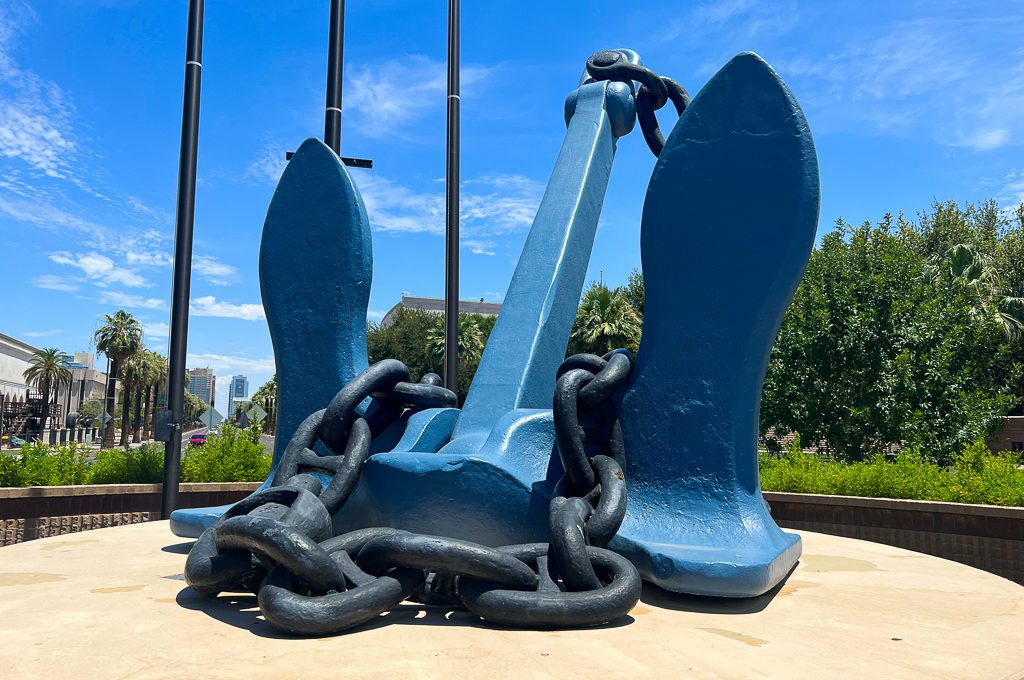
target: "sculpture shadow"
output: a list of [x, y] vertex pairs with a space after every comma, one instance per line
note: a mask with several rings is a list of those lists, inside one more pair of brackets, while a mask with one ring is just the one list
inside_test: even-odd
[[187, 541], [185, 542], [164, 546], [160, 549], [164, 552], [187, 555], [195, 543], [195, 541]]
[[[294, 635], [276, 629], [262, 617], [256, 596], [242, 593], [223, 594], [217, 597], [206, 597], [186, 586], [176, 595], [176, 603], [186, 609], [201, 612], [221, 622], [265, 638], [302, 640], [318, 636]], [[527, 633], [536, 631], [487, 622], [464, 609], [448, 605], [429, 605], [412, 602], [404, 602], [368, 622], [340, 633], [328, 634], [321, 637], [332, 637], [397, 625], [453, 627], [457, 626]], [[619, 620], [598, 626], [589, 626], [578, 630], [617, 628], [631, 624], [635, 619], [628, 615]]]
[[661, 588], [647, 581], [643, 583], [641, 602], [651, 606], [676, 611], [698, 613], [731, 615], [757, 613], [766, 609], [780, 593], [798, 566], [799, 561], [774, 587], [760, 596], [749, 598], [733, 598], [691, 595], [676, 593]]

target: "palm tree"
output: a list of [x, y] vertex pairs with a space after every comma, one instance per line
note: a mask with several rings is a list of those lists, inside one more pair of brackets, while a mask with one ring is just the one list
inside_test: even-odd
[[[458, 361], [460, 369], [477, 364], [485, 347], [486, 337], [480, 325], [479, 315], [471, 314], [459, 314], [458, 346]], [[443, 366], [445, 345], [445, 330], [444, 317], [442, 314], [428, 333], [427, 341], [430, 353], [436, 365]]]
[[[131, 441], [139, 441], [142, 389], [147, 377], [147, 371], [145, 350], [141, 349], [124, 360], [122, 367], [122, 428], [120, 446], [126, 446], [129, 442], [129, 431], [131, 434]], [[131, 418], [132, 409], [131, 403], [134, 396], [134, 406], [135, 420]]]
[[[113, 315], [103, 314], [103, 324], [96, 332], [94, 337], [97, 350], [106, 354], [108, 358], [109, 370], [105, 409], [110, 419], [105, 426], [102, 442], [103, 448], [112, 448], [114, 444], [113, 418], [115, 406], [115, 395], [116, 383], [122, 362], [140, 349], [142, 332], [138, 319], [123, 310], [117, 310]], [[122, 423], [122, 429], [126, 428], [128, 423]], [[123, 400], [128, 395], [122, 394]]]
[[956, 244], [943, 254], [933, 256], [929, 262], [933, 281], [946, 280], [971, 293], [977, 304], [971, 311], [976, 320], [991, 319], [1000, 327], [1007, 340], [1014, 342], [1024, 338], [1024, 321], [1021, 313], [1024, 308], [1024, 298], [1006, 295], [993, 258], [966, 244]]
[[615, 348], [624, 347], [637, 351], [641, 334], [642, 320], [620, 289], [611, 289], [599, 283], [593, 283], [583, 295], [570, 338], [570, 346], [573, 352], [589, 352], [602, 355]]
[[30, 361], [30, 366], [23, 373], [23, 377], [31, 384], [38, 387], [43, 397], [43, 408], [41, 416], [41, 427], [45, 428], [49, 414], [49, 408], [51, 400], [51, 393], [55, 396], [61, 384], [70, 384], [73, 376], [67, 364], [70, 356], [56, 348], [45, 348], [35, 350]]
[[167, 372], [167, 360], [161, 354], [147, 350], [146, 354], [147, 358], [147, 374], [145, 400], [145, 411], [143, 417], [143, 439], [147, 440], [151, 438], [153, 433], [153, 427], [150, 417], [155, 411], [155, 401], [160, 389], [160, 385], [166, 380]]

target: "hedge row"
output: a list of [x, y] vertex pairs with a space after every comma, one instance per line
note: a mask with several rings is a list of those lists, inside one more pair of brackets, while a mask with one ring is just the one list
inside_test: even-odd
[[[141, 483], [161, 483], [163, 478], [164, 444], [146, 444], [139, 448], [102, 450], [94, 452], [75, 443], [56, 446], [37, 444], [26, 445], [16, 452], [0, 452], [0, 487], [46, 486], [92, 484]], [[258, 429], [241, 430], [225, 424], [219, 434], [210, 436], [204, 446], [188, 447], [181, 461], [181, 482], [241, 482], [262, 481], [269, 473], [271, 456], [259, 442]]]
[[981, 440], [955, 456], [952, 467], [943, 467], [929, 461], [915, 450], [904, 450], [891, 459], [878, 456], [868, 461], [848, 464], [827, 461], [814, 454], [801, 451], [798, 442], [782, 455], [762, 454], [760, 461], [761, 487], [767, 491], [942, 501], [1009, 506], [1024, 506], [1024, 470], [1020, 469], [1021, 458], [1019, 453], [992, 453]]

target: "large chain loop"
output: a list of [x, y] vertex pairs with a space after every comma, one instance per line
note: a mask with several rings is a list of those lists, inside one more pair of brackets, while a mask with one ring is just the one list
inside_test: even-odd
[[[614, 537], [626, 514], [625, 454], [614, 399], [631, 375], [632, 358], [628, 351], [617, 350], [604, 356], [573, 355], [559, 367], [553, 401], [556, 448], [565, 475], [556, 484], [548, 515], [551, 542], [494, 548], [451, 538], [417, 534], [390, 528], [370, 528], [331, 537], [331, 518], [346, 502], [358, 481], [374, 437], [412, 409], [454, 406], [457, 398], [432, 373], [411, 384], [407, 368], [395, 360], [379, 361], [343, 387], [326, 408], [305, 418], [288, 444], [270, 487], [236, 504], [196, 541], [187, 559], [185, 574], [189, 585], [207, 596], [230, 590], [256, 591], [263, 616], [278, 629], [297, 634], [332, 634], [365, 623], [409, 598], [430, 602], [460, 603], [479, 616], [506, 625], [548, 628], [600, 624], [623, 616], [638, 602], [641, 580], [631, 562], [603, 547]], [[322, 456], [316, 449], [322, 443], [328, 453]]]
[[637, 118], [646, 142], [655, 156], [659, 156], [665, 145], [665, 138], [660, 129], [655, 112], [665, 106], [668, 101], [672, 101], [678, 116], [682, 116], [691, 99], [685, 88], [672, 79], [662, 76], [643, 66], [629, 62], [620, 51], [602, 51], [591, 56], [588, 60], [586, 68], [588, 73], [594, 80], [601, 81], [639, 82], [641, 86], [636, 95]]

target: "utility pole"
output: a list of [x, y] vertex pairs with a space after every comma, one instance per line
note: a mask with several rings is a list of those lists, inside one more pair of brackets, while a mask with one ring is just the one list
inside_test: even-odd
[[168, 385], [168, 408], [170, 412], [170, 436], [166, 444], [161, 509], [163, 519], [167, 519], [176, 508], [178, 500], [186, 360], [196, 183], [201, 81], [204, 0], [189, 0], [182, 123], [177, 195], [175, 249], [170, 336]]
[[459, 158], [460, 144], [460, 0], [449, 0], [448, 5], [447, 111], [446, 168], [446, 264], [444, 381], [447, 388], [457, 393], [458, 385], [459, 232], [460, 224], [459, 220], [460, 172]]

